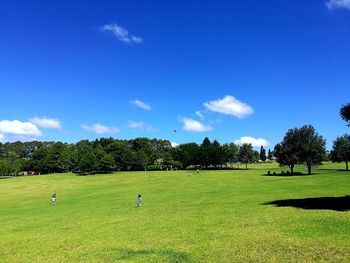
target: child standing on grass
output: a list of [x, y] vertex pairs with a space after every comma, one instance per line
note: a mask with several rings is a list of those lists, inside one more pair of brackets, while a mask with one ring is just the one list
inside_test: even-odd
[[141, 205], [141, 200], [142, 202], [141, 197], [141, 195], [139, 194], [137, 199], [137, 203], [136, 207], [140, 207]]
[[55, 191], [52, 195], [52, 205], [54, 205], [55, 207], [56, 203], [56, 194]]

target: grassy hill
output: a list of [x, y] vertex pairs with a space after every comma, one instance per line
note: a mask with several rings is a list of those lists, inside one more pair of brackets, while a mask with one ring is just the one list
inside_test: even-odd
[[[201, 171], [199, 176], [195, 170], [190, 176], [188, 171], [140, 172], [123, 172], [106, 175], [78, 176], [71, 174], [58, 174], [0, 180], [0, 262], [102, 262], [255, 262], [308, 262], [313, 261], [350, 262], [350, 172], [340, 171], [346, 167], [342, 164], [328, 164], [317, 167], [312, 176], [264, 176], [268, 170], [279, 172], [283, 169], [274, 164], [248, 165], [249, 170]], [[55, 190], [57, 194], [57, 206], [50, 206], [50, 196]], [[142, 194], [142, 208], [135, 208], [137, 194]], [[297, 167], [297, 171], [305, 172], [304, 167]]]

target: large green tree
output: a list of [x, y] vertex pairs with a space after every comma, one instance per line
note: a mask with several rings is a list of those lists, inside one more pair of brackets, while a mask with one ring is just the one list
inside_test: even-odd
[[79, 159], [78, 167], [80, 171], [87, 172], [95, 170], [98, 168], [98, 162], [95, 153], [94, 149], [88, 140], [82, 140], [77, 143], [78, 155], [78, 161]]
[[350, 159], [350, 135], [346, 134], [345, 135], [338, 137], [337, 138], [333, 143], [333, 145], [332, 149], [330, 153], [330, 157], [331, 161], [336, 162], [342, 162], [344, 161], [346, 165], [346, 169], [348, 172], [348, 163]]
[[255, 155], [252, 145], [253, 144], [249, 144], [245, 143], [239, 148], [239, 154], [238, 152], [240, 162], [245, 164], [246, 169], [247, 169], [247, 165], [248, 163], [252, 163], [254, 159]]
[[229, 143], [231, 144], [223, 144], [222, 147], [223, 156], [222, 163], [233, 163], [238, 162], [238, 156], [239, 146], [233, 143]]
[[9, 152], [7, 153], [2, 155], [0, 159], [0, 176], [16, 176], [20, 171], [23, 165], [23, 161], [17, 157], [19, 156], [14, 152]]
[[260, 148], [259, 159], [263, 162], [267, 161], [266, 160], [266, 151], [262, 145]]
[[324, 158], [326, 154], [325, 144], [326, 143], [322, 136], [319, 135], [311, 125], [305, 125], [305, 126], [288, 130], [282, 142], [277, 144], [275, 147], [274, 152], [277, 162], [281, 165], [288, 165], [293, 173], [293, 169], [296, 164], [305, 164], [308, 170], [308, 174], [311, 174], [312, 165], [320, 163]]
[[187, 144], [182, 144], [177, 147], [173, 153], [174, 157], [174, 160], [180, 161], [183, 165], [185, 169], [187, 167], [190, 165], [196, 165], [200, 164], [200, 148], [198, 144], [194, 143], [185, 143]]
[[350, 126], [350, 103], [346, 103], [348, 104], [343, 105], [340, 110], [340, 115], [342, 119], [348, 123], [347, 125]]
[[320, 164], [325, 158], [326, 154], [326, 140], [320, 135], [316, 132], [313, 126], [309, 125], [305, 125], [298, 130], [299, 136], [300, 136], [298, 141], [299, 143], [299, 153], [301, 162], [305, 164], [308, 170], [308, 174], [310, 175], [312, 166], [316, 164]]
[[206, 168], [211, 164], [212, 158], [212, 144], [208, 137], [205, 137], [201, 145], [200, 146], [200, 164]]
[[223, 158], [224, 158], [223, 150], [220, 144], [217, 140], [214, 140], [212, 144], [211, 143], [210, 152], [210, 163], [216, 167], [221, 166], [224, 162]]

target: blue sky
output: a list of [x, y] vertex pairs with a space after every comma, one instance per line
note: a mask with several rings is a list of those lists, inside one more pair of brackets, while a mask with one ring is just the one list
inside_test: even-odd
[[74, 142], [84, 139], [111, 137], [122, 139], [145, 137], [167, 139], [174, 143], [201, 142], [205, 136], [217, 140], [221, 143], [251, 141], [257, 146], [263, 143], [269, 149], [282, 139], [288, 129], [310, 124], [327, 139], [328, 149], [337, 136], [349, 133], [349, 129], [339, 116], [340, 105], [350, 102], [350, 0], [294, 0], [274, 1], [270, 0], [202, 1], [1, 1], [0, 20], [0, 99], [0, 140], [4, 142], [18, 140], [48, 140]]

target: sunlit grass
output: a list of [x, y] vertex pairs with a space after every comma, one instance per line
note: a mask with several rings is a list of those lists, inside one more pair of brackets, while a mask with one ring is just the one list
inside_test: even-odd
[[[248, 165], [248, 170], [200, 171], [199, 176], [195, 170], [190, 176], [188, 171], [148, 172], [122, 172], [109, 175], [98, 175], [82, 177], [71, 174], [58, 174], [0, 180], [0, 262], [74, 262], [78, 261], [91, 262], [240, 262], [308, 262], [313, 261], [350, 262], [350, 211], [322, 210], [313, 210], [294, 207], [277, 207], [266, 203], [278, 200], [323, 197], [341, 197], [350, 194], [350, 172], [338, 171], [346, 168], [344, 164], [326, 164], [318, 167], [311, 176], [284, 177], [278, 176], [264, 176], [268, 170], [279, 172], [288, 170], [273, 163], [267, 164]], [[54, 190], [57, 194], [57, 207], [50, 206], [50, 196]], [[135, 208], [137, 194], [142, 194], [142, 208]], [[300, 171], [305, 171], [305, 167], [296, 167]]]

